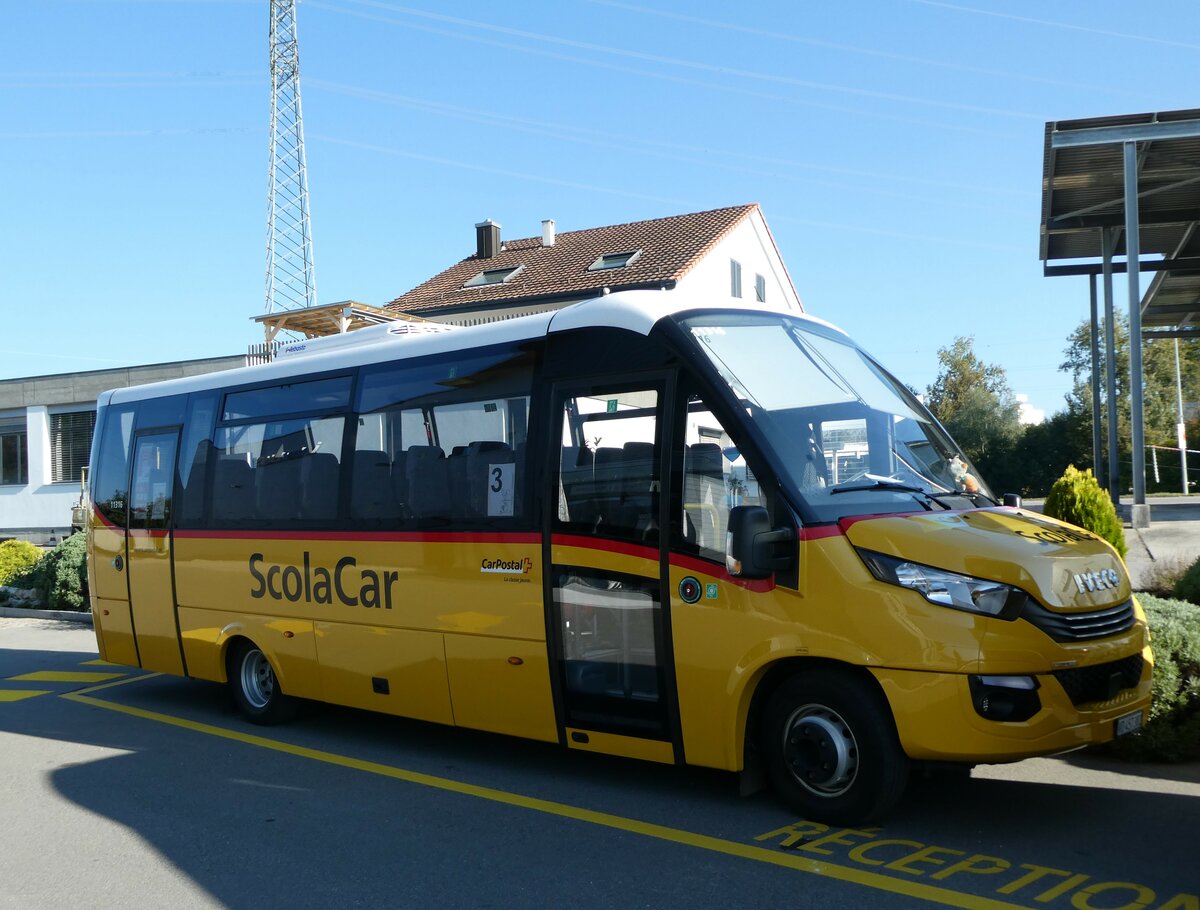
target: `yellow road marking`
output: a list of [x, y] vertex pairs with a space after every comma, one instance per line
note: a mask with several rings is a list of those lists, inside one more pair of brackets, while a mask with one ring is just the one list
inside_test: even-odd
[[161, 674], [146, 674], [59, 696], [65, 699], [164, 724], [261, 748], [406, 782], [583, 822], [721, 854], [784, 867], [828, 878], [968, 910], [1011, 910], [1022, 905], [954, 891], [946, 888], [904, 880], [806, 857], [606, 813], [428, 774], [294, 744], [91, 697], [91, 693], [153, 677]]
[[51, 694], [50, 690], [0, 690], [0, 702], [14, 702], [37, 696]]
[[88, 661], [82, 662], [80, 666], [103, 666], [110, 667], [121, 666], [101, 659], [94, 659]]
[[124, 677], [125, 673], [103, 673], [84, 671], [37, 671], [31, 673], [10, 677], [9, 681], [65, 682], [78, 682], [82, 683], [97, 682]]

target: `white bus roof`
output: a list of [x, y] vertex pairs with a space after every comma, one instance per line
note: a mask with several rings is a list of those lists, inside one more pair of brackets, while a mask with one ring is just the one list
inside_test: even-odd
[[676, 289], [668, 291], [643, 290], [620, 292], [586, 300], [553, 312], [523, 316], [482, 325], [425, 333], [387, 331], [387, 325], [359, 330], [328, 344], [315, 338], [310, 352], [279, 358], [270, 363], [113, 390], [110, 399], [112, 404], [225, 387], [287, 379], [369, 364], [539, 338], [549, 334], [587, 328], [617, 328], [647, 335], [661, 319], [683, 311], [741, 309], [750, 312], [780, 313], [842, 332], [828, 323], [801, 313], [735, 303]]

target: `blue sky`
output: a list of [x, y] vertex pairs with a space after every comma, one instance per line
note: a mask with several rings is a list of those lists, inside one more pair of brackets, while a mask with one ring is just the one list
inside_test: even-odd
[[[921, 390], [936, 377], [936, 352], [961, 334], [975, 335], [977, 354], [1006, 368], [1012, 387], [1049, 412], [1059, 409], [1070, 380], [1057, 370], [1069, 331], [1088, 314], [1086, 278], [1043, 278], [1037, 252], [1044, 121], [1199, 106], [1193, 89], [1200, 52], [1200, 3], [1190, 2], [873, 0], [855, 3], [626, 0], [438, 4], [427, 0], [304, 0], [297, 13], [318, 298], [382, 304], [473, 251], [473, 224], [492, 217], [510, 238], [536, 235], [547, 217], [562, 231], [759, 201], [807, 309], [847, 329], [903, 379]], [[237, 353], [261, 338], [250, 318], [263, 312], [269, 92], [267, 0], [40, 0], [5, 6], [0, 46], [0, 379]]]

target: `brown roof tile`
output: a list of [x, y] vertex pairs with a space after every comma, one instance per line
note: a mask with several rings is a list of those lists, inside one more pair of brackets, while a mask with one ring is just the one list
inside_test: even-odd
[[[734, 227], [758, 208], [756, 203], [701, 212], [583, 230], [559, 232], [552, 247], [543, 247], [541, 236], [505, 241], [501, 252], [489, 259], [470, 256], [388, 303], [384, 308], [413, 313], [475, 308], [494, 303], [518, 303], [521, 299], [560, 295], [586, 296], [605, 288], [651, 285], [681, 278]], [[484, 270], [519, 266], [523, 266], [521, 273], [507, 283], [464, 288], [464, 284]], [[631, 265], [614, 270], [587, 271], [599, 256], [641, 250], [641, 255]]]

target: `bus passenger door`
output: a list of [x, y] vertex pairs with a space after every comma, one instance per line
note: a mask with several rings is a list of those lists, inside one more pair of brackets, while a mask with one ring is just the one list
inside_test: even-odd
[[178, 429], [150, 431], [136, 436], [131, 477], [127, 564], [134, 633], [143, 668], [180, 675], [185, 673], [180, 647], [173, 579], [171, 528], [173, 492]]
[[554, 470], [547, 489], [550, 569], [546, 574], [550, 657], [559, 717], [567, 746], [666, 762], [676, 761], [674, 675], [669, 646], [669, 597], [664, 596], [665, 532], [663, 528], [666, 461], [663, 456], [667, 422], [662, 418], [668, 386], [665, 378], [637, 383], [560, 386], [556, 389], [552, 414]]

